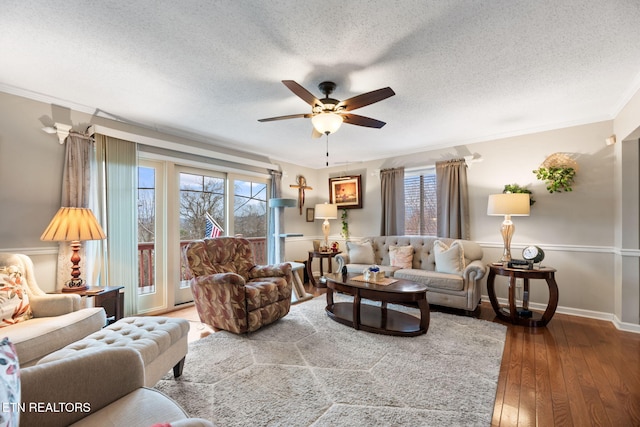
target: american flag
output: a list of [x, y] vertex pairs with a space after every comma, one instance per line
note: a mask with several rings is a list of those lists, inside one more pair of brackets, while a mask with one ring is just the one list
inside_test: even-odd
[[215, 238], [220, 236], [224, 231], [212, 217], [209, 213], [205, 213], [206, 217], [205, 238]]

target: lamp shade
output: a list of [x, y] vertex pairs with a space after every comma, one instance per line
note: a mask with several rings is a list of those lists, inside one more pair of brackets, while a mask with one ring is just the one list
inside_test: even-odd
[[325, 204], [316, 204], [314, 210], [316, 219], [337, 219], [337, 205], [335, 204], [323, 203]]
[[529, 194], [523, 193], [503, 193], [501, 194], [496, 194], [490, 195], [488, 200], [487, 215], [498, 216], [508, 215], [515, 216], [529, 216], [530, 212], [530, 198]]
[[343, 121], [342, 116], [338, 114], [330, 112], [325, 112], [314, 115], [311, 120], [314, 127], [317, 131], [323, 134], [328, 134], [336, 132], [340, 127]]
[[105, 234], [90, 208], [61, 207], [56, 214], [42, 235], [40, 239], [44, 241], [73, 241], [100, 240], [106, 238]]
[[269, 200], [269, 207], [273, 208], [280, 207], [296, 207], [297, 205], [297, 200], [295, 199], [281, 198], [273, 198]]

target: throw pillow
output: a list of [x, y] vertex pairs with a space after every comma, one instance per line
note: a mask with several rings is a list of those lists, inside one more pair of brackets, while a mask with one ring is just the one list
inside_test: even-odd
[[435, 259], [436, 271], [445, 273], [461, 275], [465, 267], [465, 263], [463, 249], [462, 245], [458, 241], [454, 241], [450, 246], [439, 240], [435, 240], [433, 248]]
[[350, 263], [357, 264], [365, 264], [370, 265], [375, 264], [375, 259], [374, 254], [373, 247], [370, 241], [365, 241], [361, 243], [357, 243], [348, 241], [346, 242]]
[[409, 245], [409, 246], [389, 246], [390, 265], [394, 267], [400, 267], [398, 268], [408, 269], [412, 268], [413, 254], [413, 247]]
[[3, 409], [0, 413], [0, 427], [19, 427], [19, 407], [21, 396], [19, 367], [19, 363], [15, 348], [8, 338], [4, 338], [0, 343], [0, 402], [2, 402]]
[[29, 302], [28, 294], [22, 285], [22, 274], [20, 270], [17, 266], [9, 266], [0, 269], [0, 327], [6, 326], [27, 320], [33, 317], [32, 311]]

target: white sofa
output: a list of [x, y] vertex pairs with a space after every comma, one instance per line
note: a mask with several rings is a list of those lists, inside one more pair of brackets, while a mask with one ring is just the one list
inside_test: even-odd
[[43, 357], [71, 343], [82, 339], [90, 334], [99, 330], [106, 325], [106, 315], [103, 308], [81, 308], [81, 297], [73, 294], [48, 294], [41, 290], [37, 284], [33, 270], [33, 263], [29, 257], [22, 254], [0, 253], [0, 267], [17, 267], [21, 273], [22, 287], [27, 296], [33, 314], [32, 318], [0, 328], [0, 336], [9, 338], [15, 346], [19, 359], [21, 367], [34, 365]]
[[[475, 311], [481, 299], [481, 280], [486, 272], [486, 267], [482, 261], [483, 251], [481, 247], [473, 241], [427, 236], [378, 236], [364, 238], [356, 242], [347, 242], [348, 251], [340, 254], [335, 257], [338, 264], [338, 271], [342, 271], [342, 267], [346, 267], [348, 273], [360, 273], [373, 264], [377, 264], [387, 277], [401, 278], [425, 284], [428, 288], [427, 298], [429, 303], [464, 310], [468, 312]], [[460, 264], [460, 272], [442, 272], [443, 268], [438, 268], [434, 251], [434, 241], [439, 241], [444, 243], [438, 247], [455, 245], [461, 247], [464, 259]], [[413, 254], [410, 268], [404, 268], [391, 265], [390, 248], [411, 246]], [[368, 242], [373, 250], [373, 259], [367, 259]]]

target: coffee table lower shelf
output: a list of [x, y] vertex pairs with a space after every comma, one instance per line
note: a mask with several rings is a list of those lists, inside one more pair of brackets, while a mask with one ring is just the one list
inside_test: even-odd
[[409, 314], [386, 308], [386, 304], [379, 306], [375, 306], [368, 304], [359, 304], [360, 308], [360, 322], [354, 322], [354, 304], [351, 302], [338, 302], [326, 307], [327, 314], [334, 320], [338, 322], [354, 328], [370, 332], [388, 335], [405, 336], [417, 336], [428, 332], [425, 328], [421, 326], [421, 319]]

